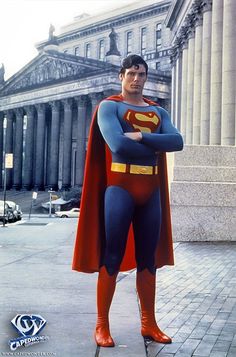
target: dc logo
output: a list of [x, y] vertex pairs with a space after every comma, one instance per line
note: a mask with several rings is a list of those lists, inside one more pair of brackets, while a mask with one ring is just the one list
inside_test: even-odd
[[17, 314], [11, 321], [11, 322], [20, 333], [22, 335], [26, 337], [27, 336], [34, 336], [38, 334], [44, 327], [46, 323], [46, 321], [42, 316], [38, 315]]

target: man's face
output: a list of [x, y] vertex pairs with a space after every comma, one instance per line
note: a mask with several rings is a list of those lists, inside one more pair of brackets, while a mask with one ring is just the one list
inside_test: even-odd
[[119, 77], [122, 83], [122, 90], [123, 90], [131, 94], [138, 94], [142, 93], [144, 85], [147, 79], [146, 69], [145, 69], [144, 65], [140, 64], [138, 69], [136, 66], [132, 66], [132, 67], [125, 70], [125, 73], [120, 73]]

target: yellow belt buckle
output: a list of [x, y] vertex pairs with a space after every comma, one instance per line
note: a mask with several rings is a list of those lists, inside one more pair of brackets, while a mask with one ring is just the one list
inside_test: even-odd
[[116, 172], [120, 172], [125, 173], [126, 171], [126, 164], [122, 163], [112, 163], [111, 166], [111, 171]]
[[137, 174], [144, 174], [151, 175], [152, 173], [152, 167], [148, 166], [132, 165], [130, 165], [130, 173]]
[[[158, 166], [146, 166], [136, 165], [130, 164], [129, 171], [129, 173], [133, 174], [150, 175], [154, 174], [158, 174]], [[111, 171], [116, 172], [126, 173], [127, 171], [127, 164], [121, 163], [114, 163], [114, 161], [111, 165]], [[154, 173], [153, 171], [154, 168]]]

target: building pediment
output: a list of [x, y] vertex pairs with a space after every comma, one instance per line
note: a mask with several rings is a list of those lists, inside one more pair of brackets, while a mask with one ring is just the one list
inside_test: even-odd
[[84, 58], [57, 52], [58, 51], [49, 51], [40, 54], [32, 61], [7, 81], [1, 89], [1, 96], [3, 96], [36, 88], [62, 82], [67, 80], [76, 79], [93, 74], [103, 68], [105, 64], [100, 61]]

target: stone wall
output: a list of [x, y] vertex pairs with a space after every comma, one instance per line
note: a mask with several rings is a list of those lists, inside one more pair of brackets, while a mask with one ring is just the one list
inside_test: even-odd
[[173, 179], [170, 185], [173, 231], [174, 241], [236, 241], [236, 148], [228, 146], [198, 146], [186, 145], [184, 151], [174, 154], [174, 160]]

